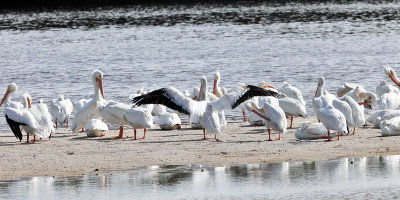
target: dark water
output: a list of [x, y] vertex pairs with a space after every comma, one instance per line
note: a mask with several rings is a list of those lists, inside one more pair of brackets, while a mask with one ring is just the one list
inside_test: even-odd
[[[374, 90], [381, 80], [389, 80], [383, 73], [383, 66], [390, 65], [395, 69], [399, 69], [400, 35], [400, 3], [396, 2], [357, 1], [353, 3], [335, 3], [314, 1], [310, 3], [272, 3], [260, 2], [254, 3], [224, 4], [157, 5], [76, 9], [5, 11], [0, 12], [0, 63], [2, 75], [0, 79], [0, 92], [5, 92], [7, 84], [12, 81], [18, 83], [19, 91], [15, 98], [19, 100], [22, 92], [30, 92], [34, 99], [44, 98], [47, 103], [61, 93], [74, 100], [86, 97], [92, 92], [90, 74], [93, 69], [100, 69], [105, 73], [104, 84], [106, 98], [128, 103], [128, 95], [143, 87], [148, 90], [169, 86], [191, 90], [193, 86], [199, 87], [200, 77], [204, 75], [211, 79], [216, 68], [221, 71], [221, 85], [229, 89], [235, 88], [239, 82], [254, 84], [262, 80], [279, 87], [285, 79], [290, 82], [302, 91], [311, 115], [311, 98], [315, 92], [317, 78], [322, 75], [326, 76], [327, 88], [332, 92], [344, 82], [354, 82], [362, 84], [369, 90]], [[240, 111], [227, 112], [228, 119], [240, 119]], [[4, 120], [0, 120], [0, 130], [9, 130]]]
[[376, 157], [349, 158], [334, 160], [310, 162], [291, 162], [264, 164], [250, 164], [234, 166], [210, 167], [198, 165], [176, 166], [157, 166], [131, 169], [129, 173], [106, 175], [88, 175], [72, 177], [40, 177], [26, 178], [5, 182], [0, 182], [0, 199], [52, 199], [65, 197], [69, 199], [197, 199], [308, 199], [396, 199], [400, 198], [400, 156], [380, 156]]

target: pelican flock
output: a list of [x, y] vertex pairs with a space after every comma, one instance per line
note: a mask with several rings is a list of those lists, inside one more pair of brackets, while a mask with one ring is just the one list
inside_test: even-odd
[[[27, 143], [31, 143], [28, 137], [33, 136], [33, 144], [38, 140], [48, 139], [54, 135], [59, 125], [66, 124], [67, 129], [71, 128], [72, 133], [85, 128], [88, 136], [93, 137], [103, 137], [112, 125], [119, 127], [119, 134], [111, 138], [124, 138], [124, 129], [131, 127], [134, 131], [133, 140], [145, 139], [147, 130], [157, 127], [153, 124], [153, 118], [158, 117], [157, 124], [160, 129], [167, 130], [181, 129], [183, 124], [180, 117], [184, 115], [188, 115], [190, 125], [194, 128], [199, 128], [203, 130], [202, 139], [208, 139], [207, 135], [211, 135], [216, 141], [218, 135], [224, 132], [224, 128], [229, 125], [225, 118], [225, 111], [234, 109], [239, 106], [242, 111], [243, 117], [252, 126], [265, 126], [268, 134], [268, 140], [281, 140], [281, 134], [286, 133], [288, 129], [296, 128], [295, 137], [300, 140], [325, 139], [332, 142], [332, 137], [335, 133], [338, 141], [341, 135], [356, 135], [356, 128], [372, 123], [375, 128], [380, 128], [383, 136], [400, 135], [400, 83], [394, 70], [389, 67], [384, 67], [384, 73], [395, 85], [383, 79], [376, 87], [374, 91], [368, 91], [362, 85], [355, 83], [345, 83], [337, 89], [336, 96], [326, 90], [327, 81], [322, 75], [317, 81], [316, 91], [312, 94], [311, 105], [318, 121], [313, 122], [309, 121], [303, 123], [298, 127], [293, 126], [294, 118], [307, 116], [306, 102], [301, 91], [288, 81], [284, 81], [281, 87], [277, 88], [263, 81], [258, 82], [258, 86], [239, 83], [235, 90], [229, 92], [226, 88], [220, 86], [221, 80], [221, 73], [217, 70], [213, 77], [212, 90], [208, 90], [206, 76], [200, 77], [200, 88], [195, 87], [192, 94], [185, 92], [173, 87], [162, 88], [147, 92], [143, 87], [134, 94], [129, 95], [129, 103], [118, 102], [104, 98], [103, 79], [103, 73], [97, 69], [92, 72], [90, 81], [93, 86], [93, 94], [87, 93], [88, 99], [83, 98], [73, 102], [62, 95], [50, 102], [50, 111], [42, 98], [36, 103], [32, 103], [32, 98], [28, 93], [24, 93], [22, 102], [12, 100], [13, 95], [17, 92], [17, 83], [10, 83], [1, 101], [0, 106], [4, 105], [5, 119], [14, 135], [21, 141], [25, 134]], [[144, 129], [143, 137], [137, 137], [137, 129]], [[271, 139], [271, 131], [275, 131], [278, 135], [276, 139]], [[372, 109], [371, 114], [367, 117], [364, 109]], [[73, 123], [69, 128], [69, 120], [72, 116]]]

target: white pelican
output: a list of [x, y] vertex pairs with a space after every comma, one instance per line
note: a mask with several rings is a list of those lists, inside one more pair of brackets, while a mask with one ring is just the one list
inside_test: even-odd
[[353, 136], [355, 133], [355, 128], [361, 126], [365, 124], [366, 122], [364, 114], [364, 107], [359, 105], [352, 97], [345, 95], [346, 96], [342, 97], [342, 100], [348, 103], [351, 109], [352, 116], [354, 120], [355, 124], [353, 132]]
[[366, 91], [363, 87], [359, 86], [356, 86], [355, 88], [346, 94], [346, 96], [350, 96], [351, 97], [358, 103], [362, 103], [369, 97], [366, 95]]
[[[324, 101], [323, 102], [327, 104], [323, 106], [325, 106], [332, 105], [332, 101], [337, 98], [336, 97], [325, 90], [325, 78], [322, 76], [321, 76], [318, 81], [318, 83], [316, 91], [314, 97], [316, 98], [320, 97], [324, 99]], [[319, 109], [319, 106], [315, 104], [317, 102], [313, 101], [312, 102], [312, 107], [314, 111], [319, 122], [320, 122], [320, 119], [318, 114], [317, 109]]]
[[385, 93], [380, 97], [376, 103], [373, 108], [375, 110], [379, 110], [394, 109], [398, 109], [400, 105], [400, 94], [394, 93], [396, 92], [389, 91], [389, 93]]
[[[136, 94], [131, 94], [128, 99], [129, 99], [129, 103], [130, 102], [132, 98], [142, 95], [146, 93], [148, 93], [143, 89], [145, 88], [142, 88], [138, 90]], [[150, 112], [152, 112], [154, 107], [154, 105], [153, 104], [150, 104], [141, 106], [142, 107], [149, 111]]]
[[[29, 143], [29, 135], [34, 135], [34, 143], [36, 140], [36, 135], [44, 139], [49, 137], [52, 133], [52, 125], [48, 127], [45, 127], [46, 123], [45, 117], [45, 113], [41, 112], [42, 106], [35, 106], [35, 108], [30, 108], [30, 103], [28, 98], [24, 98], [24, 101], [29, 101], [24, 104], [28, 106], [25, 108], [16, 108], [10, 107], [16, 105], [11, 102], [10, 104], [10, 99], [9, 95], [12, 95], [15, 91], [16, 87], [15, 83], [12, 83], [14, 92], [8, 88], [7, 91], [0, 104], [0, 107], [6, 101], [5, 108], [4, 112], [6, 117], [6, 120], [15, 136], [21, 141], [22, 139], [22, 134], [21, 129], [27, 133], [27, 143]], [[42, 102], [41, 104], [45, 106]], [[40, 120], [40, 123], [37, 121]]]
[[302, 122], [301, 128], [298, 128], [295, 133], [295, 137], [300, 140], [306, 140], [321, 139], [325, 139], [328, 137], [328, 133], [326, 128], [325, 127], [322, 123], [312, 123], [308, 121], [303, 123]]
[[336, 109], [340, 111], [345, 116], [346, 122], [347, 127], [356, 127], [356, 124], [352, 114], [352, 109], [348, 103], [341, 98], [342, 99], [334, 99], [332, 102], [332, 106]]
[[331, 141], [330, 136], [330, 130], [333, 130], [337, 132], [338, 136], [338, 141], [340, 133], [347, 133], [346, 120], [345, 115], [344, 117], [343, 113], [336, 109], [331, 105], [329, 104], [328, 99], [330, 98], [324, 98], [324, 96], [322, 96], [313, 99], [313, 103], [316, 107], [316, 113], [319, 118], [324, 126], [325, 126], [328, 132], [328, 141]]
[[[246, 112], [249, 113], [247, 119], [247, 120], [250, 125], [257, 126], [264, 126], [265, 124], [264, 120], [260, 116], [253, 112], [251, 111], [253, 110], [248, 110], [251, 108], [247, 106], [245, 106]], [[254, 98], [251, 100], [246, 101], [247, 103], [251, 103], [251, 101], [253, 101], [257, 99], [258, 98]], [[258, 104], [258, 103], [259, 102], [255, 103]]]
[[29, 94], [25, 94], [26, 100], [27, 105], [29, 110], [33, 115], [41, 127], [42, 132], [41, 135], [43, 139], [50, 138], [55, 132], [54, 125], [52, 121], [52, 118], [47, 106], [43, 101], [43, 99], [40, 99], [38, 103], [33, 105], [31, 104], [32, 100], [31, 96]]
[[220, 98], [227, 93], [225, 88], [221, 88], [219, 87], [220, 79], [220, 74], [218, 70], [217, 70], [214, 76], [214, 80], [213, 91], [212, 93], [218, 97], [219, 98]]
[[344, 96], [345, 95], [349, 92], [357, 87], [359, 87], [362, 85], [351, 83], [344, 83], [344, 85], [338, 88], [337, 91], [337, 96], [340, 97]]
[[273, 129], [277, 131], [279, 135], [277, 140], [280, 140], [280, 135], [281, 133], [285, 133], [287, 130], [287, 122], [286, 117], [284, 112], [279, 106], [279, 104], [271, 102], [265, 102], [263, 106], [263, 108], [258, 107], [254, 102], [244, 104], [247, 108], [261, 117], [265, 120], [265, 125], [267, 129], [269, 138], [269, 141], [272, 141], [270, 135], [271, 129]]
[[161, 129], [164, 130], [168, 130], [181, 129], [181, 121], [179, 117], [176, 113], [172, 113], [168, 112], [163, 115], [160, 116], [159, 119], [158, 123]]
[[[216, 101], [195, 101], [192, 99], [187, 97], [181, 92], [173, 87], [167, 88], [162, 88], [141, 96], [133, 98], [132, 102], [139, 106], [143, 104], [162, 104], [174, 110], [190, 115], [195, 115], [200, 116], [200, 121], [203, 128], [203, 138], [206, 139], [206, 129], [208, 134], [214, 134], [216, 140], [216, 134], [221, 133], [221, 126], [218, 113], [224, 110], [237, 108], [236, 107], [241, 103], [255, 96], [266, 96], [277, 95], [277, 93], [275, 92], [263, 89], [256, 86], [241, 84], [235, 93], [227, 94], [218, 100]], [[206, 91], [200, 91], [200, 95], [206, 95]]]
[[379, 97], [381, 97], [383, 94], [391, 92], [394, 92], [398, 94], [400, 93], [400, 90], [396, 87], [387, 83], [386, 81], [381, 81], [380, 85], [376, 87], [376, 95]]
[[60, 94], [58, 99], [54, 99], [51, 104], [50, 108], [52, 116], [55, 121], [56, 129], [58, 128], [58, 122], [61, 125], [66, 123], [66, 128], [68, 128], [68, 122], [71, 114], [73, 110], [73, 105], [70, 99], [64, 99], [64, 95]]
[[381, 121], [380, 126], [382, 132], [382, 136], [391, 136], [400, 135], [400, 117], [396, 117], [388, 120], [385, 120]]
[[284, 80], [282, 87], [278, 91], [284, 94], [288, 97], [298, 100], [301, 104], [305, 106], [306, 105], [302, 95], [300, 91], [300, 90], [293, 86], [289, 83], [285, 81]]
[[151, 112], [153, 115], [158, 116], [164, 115], [167, 111], [166, 112], [166, 107], [162, 105], [156, 104], [154, 104], [154, 106]]
[[[150, 112], [143, 108], [131, 108], [131, 106], [126, 104], [120, 103], [113, 101], [107, 101], [104, 105], [99, 106], [99, 113], [102, 118], [109, 122], [113, 124], [120, 125], [120, 131], [118, 136], [113, 136], [113, 138], [123, 138], [123, 126], [126, 125], [131, 126], [134, 130], [134, 140], [145, 139], [146, 128], [151, 128], [153, 125], [152, 116]], [[144, 136], [141, 138], [136, 138], [136, 129], [144, 129]]]
[[73, 119], [73, 123], [71, 129], [73, 133], [79, 130], [84, 128], [89, 121], [90, 120], [94, 118], [98, 118], [99, 117], [98, 110], [99, 106], [104, 103], [104, 94], [103, 90], [102, 81], [103, 76], [102, 72], [98, 70], [94, 70], [91, 75], [93, 86], [94, 84], [94, 97], [79, 110], [75, 115]]
[[396, 85], [400, 87], [400, 83], [397, 76], [396, 75], [393, 69], [387, 66], [387, 67], [384, 68], [385, 74], [389, 76], [389, 77]]
[[17, 85], [13, 82], [8, 85], [7, 90], [0, 104], [1, 106], [4, 102], [5, 106], [5, 107], [9, 107], [13, 108], [20, 109], [24, 108], [24, 105], [22, 103], [13, 101], [12, 102], [11, 97], [17, 90]]
[[[274, 92], [278, 93], [278, 92], [277, 88], [271, 85], [264, 81], [260, 81], [258, 84], [258, 87], [273, 91]], [[240, 106], [243, 116], [243, 121], [246, 121], [246, 112], [244, 111], [249, 110], [245, 107], [245, 103], [241, 103], [243, 104], [240, 104]], [[253, 98], [253, 100], [258, 100], [255, 98]], [[264, 104], [260, 105], [260, 107], [264, 106], [262, 105]], [[257, 101], [256, 104], [258, 104]]]
[[306, 109], [304, 104], [303, 104], [299, 101], [296, 99], [288, 97], [284, 97], [279, 99], [279, 107], [285, 112], [286, 116], [287, 116], [291, 118], [290, 127], [288, 128], [292, 128], [293, 119], [294, 115], [296, 118], [297, 116], [302, 117], [306, 117], [307, 115]]
[[91, 100], [89, 99], [82, 99], [72, 102], [73, 104], [73, 110], [75, 113], [79, 111], [82, 107], [85, 107], [83, 106]]
[[105, 134], [108, 130], [108, 126], [103, 122], [99, 119], [91, 119], [87, 124], [85, 127], [86, 133], [88, 137], [98, 137], [105, 136]]

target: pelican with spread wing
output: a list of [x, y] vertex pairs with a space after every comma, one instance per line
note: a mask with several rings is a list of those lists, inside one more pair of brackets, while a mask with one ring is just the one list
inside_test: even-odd
[[[277, 92], [271, 90], [267, 90], [256, 86], [250, 85], [240, 84], [236, 92], [224, 95], [223, 97], [218, 100], [214, 101], [202, 100], [204, 101], [196, 101], [186, 96], [181, 92], [175, 88], [171, 87], [158, 89], [147, 94], [133, 98], [131, 102], [138, 106], [145, 104], [161, 104], [185, 114], [199, 116], [201, 125], [203, 129], [203, 139], [206, 139], [206, 134], [214, 134], [216, 140], [216, 134], [221, 133], [221, 126], [218, 114], [224, 110], [233, 109], [243, 102], [255, 96], [278, 96]], [[200, 89], [200, 95], [206, 95], [206, 91]]]

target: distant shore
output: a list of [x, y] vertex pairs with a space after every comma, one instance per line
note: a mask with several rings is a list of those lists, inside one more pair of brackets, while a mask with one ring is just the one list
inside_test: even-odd
[[[364, 128], [358, 128], [355, 136], [343, 136], [339, 141], [327, 142], [323, 140], [307, 141], [298, 141], [293, 134], [303, 121], [317, 121], [314, 117], [306, 119], [295, 119], [294, 124], [294, 129], [289, 129], [287, 133], [282, 135], [280, 141], [266, 141], [268, 137], [264, 126], [257, 127], [251, 126], [246, 122], [236, 121], [229, 121], [225, 133], [217, 136], [219, 141], [212, 139], [202, 140], [202, 131], [192, 129], [186, 124], [182, 125], [182, 130], [162, 131], [158, 127], [148, 131], [145, 140], [132, 141], [133, 129], [125, 129], [125, 137], [121, 139], [114, 139], [110, 137], [118, 134], [117, 130], [109, 131], [105, 137], [88, 138], [85, 133], [73, 134], [68, 130], [62, 129], [57, 130], [56, 136], [49, 140], [40, 141], [34, 144], [26, 144], [18, 141], [11, 132], [0, 134], [0, 180], [9, 180], [23, 177], [42, 176], [69, 176], [87, 174], [100, 174], [112, 171], [124, 172], [124, 170], [142, 166], [200, 164], [211, 166], [217, 166], [256, 163], [294, 161], [307, 161], [331, 159], [349, 157], [358, 157], [396, 154], [400, 154], [400, 137], [381, 137], [381, 129], [372, 129], [371, 126]], [[144, 130], [138, 130], [138, 137], [142, 136]]]

